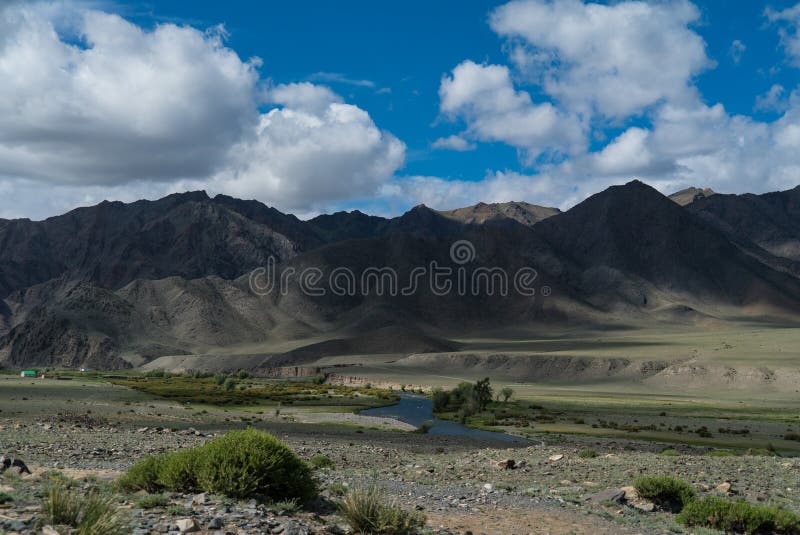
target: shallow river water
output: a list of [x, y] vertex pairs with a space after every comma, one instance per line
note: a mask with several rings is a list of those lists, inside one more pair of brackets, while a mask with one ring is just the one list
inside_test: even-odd
[[364, 410], [360, 414], [368, 416], [374, 416], [394, 418], [418, 427], [425, 422], [430, 422], [432, 426], [428, 434], [463, 436], [503, 441], [520, 444], [528, 444], [532, 442], [524, 438], [503, 433], [487, 431], [469, 428], [458, 422], [440, 419], [433, 416], [432, 409], [432, 401], [424, 396], [411, 394], [402, 394], [399, 403], [394, 405]]

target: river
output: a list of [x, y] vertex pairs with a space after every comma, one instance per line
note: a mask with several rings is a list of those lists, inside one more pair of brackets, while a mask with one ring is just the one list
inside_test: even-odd
[[535, 444], [524, 438], [504, 433], [488, 431], [470, 428], [458, 422], [440, 419], [433, 416], [431, 400], [424, 396], [411, 394], [401, 394], [400, 401], [394, 405], [369, 409], [360, 412], [361, 415], [394, 418], [418, 427], [427, 422], [432, 424], [428, 434], [439, 435], [462, 436], [495, 440], [518, 444]]

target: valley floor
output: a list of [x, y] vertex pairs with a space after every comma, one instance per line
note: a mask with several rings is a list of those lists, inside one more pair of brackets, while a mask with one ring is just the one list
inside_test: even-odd
[[[532, 432], [541, 445], [514, 448], [492, 441], [410, 433], [404, 425], [378, 419], [363, 420], [350, 413], [341, 419], [317, 408], [283, 409], [277, 416], [271, 407], [224, 408], [188, 406], [101, 381], [30, 380], [0, 375], [0, 453], [21, 459], [31, 465], [33, 476], [3, 475], [0, 486], [15, 499], [0, 506], [0, 531], [29, 533], [40, 516], [37, 493], [57, 469], [67, 477], [113, 479], [140, 457], [197, 444], [228, 430], [252, 426], [273, 432], [306, 459], [321, 453], [332, 460], [334, 467], [317, 470], [326, 501], [314, 512], [293, 512], [211, 497], [170, 495], [167, 503], [145, 510], [139, 505], [140, 496], [129, 496], [121, 507], [128, 510], [138, 535], [172, 529], [180, 519], [195, 519], [200, 527], [210, 532], [219, 529], [235, 533], [342, 533], [348, 527], [332, 505], [342, 488], [374, 484], [405, 508], [424, 511], [431, 532], [504, 534], [543, 533], [646, 533], [688, 532], [667, 512], [645, 512], [607, 499], [607, 492], [629, 485], [640, 475], [671, 475], [689, 481], [701, 495], [725, 492], [752, 502], [781, 506], [800, 513], [800, 458], [741, 455], [720, 457], [708, 455], [709, 447], [684, 444], [671, 457], [660, 453], [668, 445], [622, 437], [592, 437]], [[511, 458], [522, 468], [500, 469], [496, 463]], [[587, 447], [596, 450], [597, 456], [586, 456]], [[323, 413], [328, 423], [313, 419]]]

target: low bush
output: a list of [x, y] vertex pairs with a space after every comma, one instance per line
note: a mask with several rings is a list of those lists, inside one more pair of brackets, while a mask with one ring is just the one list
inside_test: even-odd
[[189, 514], [189, 510], [185, 507], [180, 505], [170, 505], [165, 511], [166, 514], [172, 516], [185, 516]]
[[579, 457], [584, 458], [595, 458], [598, 456], [598, 452], [592, 448], [588, 448], [583, 450], [578, 453]]
[[717, 497], [710, 496], [692, 502], [687, 505], [678, 517], [679, 522], [691, 527], [704, 527], [724, 531], [728, 533], [795, 535], [800, 534], [800, 515], [785, 510], [764, 506], [756, 505], [743, 501], [732, 501]]
[[317, 454], [312, 457], [310, 461], [310, 465], [315, 468], [321, 469], [326, 468], [331, 468], [335, 465], [332, 460], [326, 456], [321, 454]]
[[123, 535], [130, 533], [131, 529], [113, 497], [96, 490], [92, 490], [86, 493], [57, 484], [51, 486], [46, 490], [42, 505], [46, 521], [52, 525], [66, 525], [75, 529], [74, 535]]
[[0, 491], [0, 505], [8, 503], [14, 501], [14, 497], [10, 494], [6, 492], [2, 491]]
[[289, 514], [298, 512], [301, 508], [301, 505], [298, 500], [294, 499], [290, 500], [284, 500], [272, 503], [271, 506], [274, 511], [283, 512], [279, 514]]
[[654, 476], [652, 477], [642, 477], [635, 480], [634, 487], [640, 496], [653, 502], [660, 508], [674, 512], [679, 512], [689, 503], [694, 500], [696, 493], [692, 486], [681, 480], [667, 476]]
[[800, 433], [794, 432], [788, 432], [784, 435], [784, 439], [787, 440], [796, 441], [800, 441]]
[[149, 494], [139, 498], [136, 503], [137, 508], [142, 509], [150, 509], [158, 507], [162, 507], [166, 506], [169, 502], [169, 496], [165, 494]]
[[668, 449], [664, 449], [661, 453], [661, 455], [666, 456], [679, 456], [680, 452], [676, 450], [671, 448], [666, 448]]
[[266, 501], [272, 500], [295, 499], [305, 503], [316, 495], [316, 484], [311, 474], [311, 468], [280, 441], [268, 433], [250, 429], [241, 431], [232, 431], [201, 446], [154, 457], [149, 457], [132, 466], [118, 482], [119, 487], [126, 491], [145, 490], [152, 493], [166, 489], [179, 492], [193, 492], [197, 490], [222, 494], [232, 498], [256, 498]]
[[778, 456], [778, 454], [773, 447], [769, 447], [765, 448], [750, 448], [746, 450], [745, 455], [754, 456], [767, 456], [771, 457]]
[[420, 426], [416, 429], [414, 431], [415, 433], [422, 434], [427, 434], [433, 426], [433, 421], [429, 421], [425, 420], [427, 421], [422, 422]]
[[201, 464], [205, 446], [198, 447], [181, 450], [163, 455], [159, 468], [157, 483], [162, 488], [178, 492], [194, 492], [200, 488], [198, 483], [197, 470]]
[[197, 473], [197, 479], [202, 489], [214, 493], [220, 493], [233, 498], [259, 497], [270, 499], [297, 499], [305, 503], [316, 495], [316, 484], [312, 477], [310, 467], [304, 462], [289, 448], [273, 436], [267, 433], [250, 429], [230, 432], [202, 446], [202, 452]]
[[729, 457], [734, 456], [736, 455], [732, 452], [724, 450], [714, 450], [716, 451], [711, 451], [706, 455], [713, 457]]
[[150, 493], [157, 492], [164, 487], [159, 481], [159, 477], [165, 460], [165, 456], [149, 456], [136, 463], [127, 470], [117, 481], [118, 488], [124, 492], [132, 492], [143, 490]]
[[237, 380], [232, 377], [227, 377], [224, 382], [223, 385], [222, 385], [225, 391], [231, 391], [235, 389], [237, 385]]
[[390, 535], [413, 535], [419, 533], [425, 523], [425, 517], [419, 513], [407, 512], [394, 504], [386, 502], [382, 493], [373, 486], [369, 487], [351, 490], [344, 498], [339, 507], [342, 514], [346, 519], [354, 532], [367, 534]]
[[333, 496], [341, 497], [347, 494], [348, 488], [346, 484], [339, 482], [332, 482], [327, 487], [330, 494]]

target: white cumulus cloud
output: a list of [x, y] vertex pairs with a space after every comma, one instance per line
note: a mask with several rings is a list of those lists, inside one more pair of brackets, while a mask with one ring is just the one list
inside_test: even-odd
[[512, 40], [515, 50], [513, 55], [520, 69], [540, 84], [546, 92], [572, 109], [593, 110], [607, 117], [623, 118], [665, 100], [679, 102], [694, 98], [695, 92], [691, 80], [697, 74], [712, 65], [705, 52], [705, 44], [702, 38], [687, 26], [699, 19], [699, 10], [687, 0], [656, 2], [627, 1], [604, 5], [573, 0], [515, 0], [499, 7], [491, 14], [490, 23], [495, 32]]
[[468, 60], [455, 67], [450, 75], [443, 77], [439, 91], [441, 112], [447, 117], [464, 120], [467, 126], [464, 136], [482, 141], [500, 141], [518, 148], [523, 152], [528, 161], [545, 152], [573, 153], [582, 149], [584, 142], [581, 126], [577, 118], [561, 112], [550, 102], [534, 103], [527, 92], [515, 90], [508, 67], [497, 65], [480, 65]]
[[232, 149], [230, 166], [213, 177], [208, 184], [210, 189], [238, 196], [264, 199], [285, 210], [306, 210], [336, 200], [372, 195], [405, 164], [405, 144], [390, 133], [379, 130], [365, 110], [343, 103], [339, 97], [331, 92], [309, 84], [279, 85], [270, 92], [271, 98], [284, 105], [262, 115], [253, 135], [245, 138]]
[[457, 135], [452, 135], [440, 138], [434, 141], [431, 146], [436, 149], [441, 149], [452, 150], [462, 152], [470, 151], [475, 149], [476, 145]]
[[[137, 179], [162, 180], [210, 174], [219, 167], [227, 150], [254, 124], [256, 105], [257, 60], [243, 61], [224, 45], [219, 31], [203, 32], [190, 28], [163, 24], [148, 32], [113, 14], [90, 10], [70, 11], [68, 5], [14, 4], [0, 11], [0, 159], [0, 176], [38, 178], [52, 182], [82, 184], [116, 184]], [[58, 21], [73, 21], [65, 28], [57, 28]], [[58, 32], [74, 32], [72, 40]]]
[[767, 6], [765, 10], [765, 15], [769, 21], [779, 26], [779, 34], [781, 38], [781, 43], [789, 57], [795, 65], [800, 65], [800, 33], [797, 31], [800, 26], [800, 4], [796, 4], [795, 6], [779, 11]]
[[[73, 2], [16, 2], [0, 5], [0, 187], [0, 217], [26, 215], [39, 218], [102, 199], [104, 190], [109, 198], [156, 197], [175, 190], [194, 188], [258, 199], [286, 210], [308, 211], [315, 206], [353, 196], [370, 196], [404, 164], [405, 145], [393, 135], [378, 128], [365, 110], [345, 103], [343, 98], [324, 86], [308, 83], [269, 85], [261, 79], [259, 58], [244, 60], [225, 44], [225, 28], [217, 27], [204, 31], [187, 26], [160, 24], [146, 30], [120, 17]], [[41, 188], [49, 188], [47, 199], [42, 199]], [[259, 112], [263, 104], [274, 109]]]

